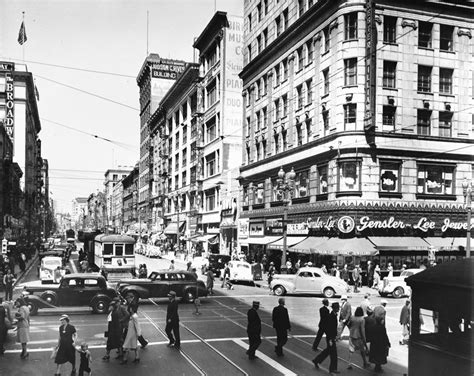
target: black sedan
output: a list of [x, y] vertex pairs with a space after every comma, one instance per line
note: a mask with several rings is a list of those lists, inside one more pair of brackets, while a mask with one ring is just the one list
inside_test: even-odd
[[120, 280], [117, 285], [117, 289], [120, 295], [125, 298], [131, 294], [135, 299], [162, 298], [166, 298], [168, 294], [171, 290], [175, 291], [178, 297], [182, 298], [184, 301], [192, 303], [196, 297], [205, 297], [208, 293], [206, 287], [202, 281], [198, 280], [194, 274], [190, 272], [178, 270], [162, 270], [153, 272], [146, 278], [141, 278]]

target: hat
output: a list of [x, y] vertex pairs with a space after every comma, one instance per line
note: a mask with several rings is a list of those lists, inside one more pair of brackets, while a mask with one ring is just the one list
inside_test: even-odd
[[348, 299], [347, 295], [342, 295], [341, 298], [341, 300], [348, 300]]
[[60, 321], [63, 320], [67, 320], [69, 323], [69, 316], [65, 314], [64, 314], [62, 315], [61, 315], [59, 319]]
[[340, 304], [338, 302], [334, 302], [331, 304], [331, 308], [333, 309], [340, 308]]
[[254, 306], [259, 306], [260, 304], [260, 302], [258, 301], [253, 301], [252, 304]]
[[172, 290], [168, 293], [168, 297], [176, 297], [176, 292]]
[[385, 303], [385, 305], [389, 302], [387, 300], [383, 299], [380, 301], [381, 306], [382, 305], [384, 305]]

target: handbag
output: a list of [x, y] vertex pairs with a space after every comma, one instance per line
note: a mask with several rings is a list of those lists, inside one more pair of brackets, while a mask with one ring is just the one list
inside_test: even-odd
[[50, 356], [50, 359], [55, 359], [58, 351], [58, 347], [54, 347]]
[[139, 337], [138, 335], [138, 340], [139, 342], [142, 347], [143, 348], [147, 346], [148, 345], [148, 341], [142, 336], [144, 335], [140, 335]]
[[107, 338], [108, 338], [108, 333], [109, 335], [108, 331], [105, 331], [104, 333], [104, 337]]

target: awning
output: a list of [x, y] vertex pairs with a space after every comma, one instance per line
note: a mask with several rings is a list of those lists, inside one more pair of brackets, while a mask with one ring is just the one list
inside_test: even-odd
[[192, 238], [191, 241], [194, 242], [209, 242], [212, 244], [214, 244], [215, 238], [219, 235], [215, 234], [205, 234]]
[[[164, 233], [167, 235], [176, 235], [178, 232], [177, 222], [172, 222], [165, 228]], [[181, 233], [185, 223], [184, 221], [182, 222], [180, 222], [179, 228]]]
[[320, 254], [339, 255], [337, 254], [348, 255], [373, 255], [377, 254], [377, 251], [371, 242], [365, 238], [356, 238], [346, 239], [334, 238], [330, 238], [330, 239], [316, 247], [316, 253]]
[[[293, 246], [304, 241], [307, 237], [305, 236], [303, 237], [287, 237], [287, 247]], [[269, 244], [268, 243], [267, 249], [273, 249], [282, 250], [283, 248], [283, 238], [280, 239], [276, 241]]]
[[306, 239], [295, 245], [288, 248], [288, 252], [302, 253], [306, 254], [317, 253], [316, 251], [316, 247], [320, 244], [321, 244], [325, 242], [330, 238], [327, 237], [307, 237]]
[[270, 243], [274, 242], [282, 238], [280, 237], [282, 236], [263, 236], [265, 237], [261, 237], [242, 239], [239, 244], [246, 245], [250, 244], [261, 245], [266, 245]]
[[460, 237], [448, 237], [444, 238], [438, 237], [428, 237], [424, 239], [424, 240], [434, 247], [439, 251], [455, 251], [459, 250], [459, 247], [466, 247], [466, 238]]
[[367, 238], [375, 245], [375, 247], [380, 251], [397, 251], [395, 250], [409, 251], [418, 250], [427, 251], [430, 244], [425, 241], [419, 237], [383, 237], [371, 236]]

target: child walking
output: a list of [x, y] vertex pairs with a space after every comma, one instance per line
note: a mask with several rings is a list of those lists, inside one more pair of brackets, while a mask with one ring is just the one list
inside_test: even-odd
[[77, 352], [79, 352], [80, 356], [80, 363], [78, 376], [84, 376], [84, 372], [86, 372], [89, 376], [92, 374], [90, 366], [90, 364], [92, 361], [91, 353], [88, 349], [88, 344], [84, 342], [83, 341], [80, 348], [76, 348]]

